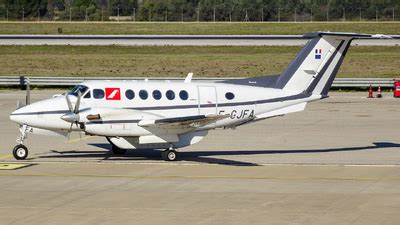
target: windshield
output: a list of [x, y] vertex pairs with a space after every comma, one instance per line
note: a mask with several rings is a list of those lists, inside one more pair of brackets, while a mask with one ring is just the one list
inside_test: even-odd
[[88, 89], [89, 88], [83, 85], [79, 85], [75, 86], [69, 93], [68, 91], [68, 94], [76, 96], [78, 96], [78, 92], [79, 92], [83, 95]]

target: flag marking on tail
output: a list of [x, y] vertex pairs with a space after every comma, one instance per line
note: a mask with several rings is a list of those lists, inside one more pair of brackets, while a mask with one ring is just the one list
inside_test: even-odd
[[315, 59], [321, 59], [322, 53], [322, 49], [315, 49]]

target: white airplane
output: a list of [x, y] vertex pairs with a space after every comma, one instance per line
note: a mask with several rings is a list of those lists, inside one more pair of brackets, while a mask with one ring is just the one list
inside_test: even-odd
[[28, 133], [66, 136], [73, 131], [80, 131], [88, 135], [103, 136], [111, 143], [113, 154], [124, 154], [127, 149], [163, 149], [161, 156], [164, 160], [172, 161], [177, 159], [176, 149], [195, 144], [204, 138], [210, 129], [223, 128], [231, 128], [277, 116], [304, 110], [308, 102], [325, 99], [353, 38], [370, 38], [374, 36], [366, 34], [326, 32], [305, 33], [310, 40], [281, 75], [220, 81], [215, 83], [191, 82], [192, 73], [183, 82], [127, 81], [86, 81], [76, 86], [68, 93], [22, 107], [11, 113], [10, 119], [20, 125], [20, 134], [13, 152], [14, 157], [19, 160], [24, 159], [28, 156], [28, 149], [23, 145]]

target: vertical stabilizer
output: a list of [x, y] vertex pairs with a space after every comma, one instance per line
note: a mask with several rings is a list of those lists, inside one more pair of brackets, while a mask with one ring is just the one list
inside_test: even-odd
[[311, 38], [311, 39], [290, 64], [277, 80], [275, 87], [300, 93], [302, 92], [312, 94], [320, 94], [326, 96], [341, 65], [352, 40], [356, 37], [371, 37], [371, 35], [365, 34], [327, 32], [306, 33], [305, 36]]

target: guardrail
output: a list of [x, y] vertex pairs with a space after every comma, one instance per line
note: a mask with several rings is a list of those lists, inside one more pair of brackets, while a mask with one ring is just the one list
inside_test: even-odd
[[[36, 77], [14, 76], [0, 76], [0, 86], [5, 87], [20, 87], [21, 89], [25, 89], [28, 83], [32, 86], [62, 87], [69, 86], [73, 86], [86, 80], [110, 80], [109, 77]], [[368, 87], [371, 85], [375, 87], [379, 85], [384, 88], [392, 88], [395, 79], [391, 78], [336, 78], [333, 83], [333, 87], [340, 88], [354, 88], [359, 87], [361, 88]], [[161, 80], [180, 81], [185, 78], [179, 77], [113, 77], [111, 79], [116, 80]], [[229, 79], [241, 79], [237, 77], [228, 77], [226, 78], [194, 78], [193, 80], [197, 81], [201, 81], [214, 82]]]
[[[0, 35], [0, 45], [91, 45], [106, 46], [113, 45], [136, 46], [163, 46], [167, 45], [180, 46], [300, 46], [305, 45], [309, 38], [302, 35]], [[370, 46], [400, 46], [400, 35], [390, 35], [390, 39], [375, 37], [364, 39], [355, 39], [351, 45]]]

